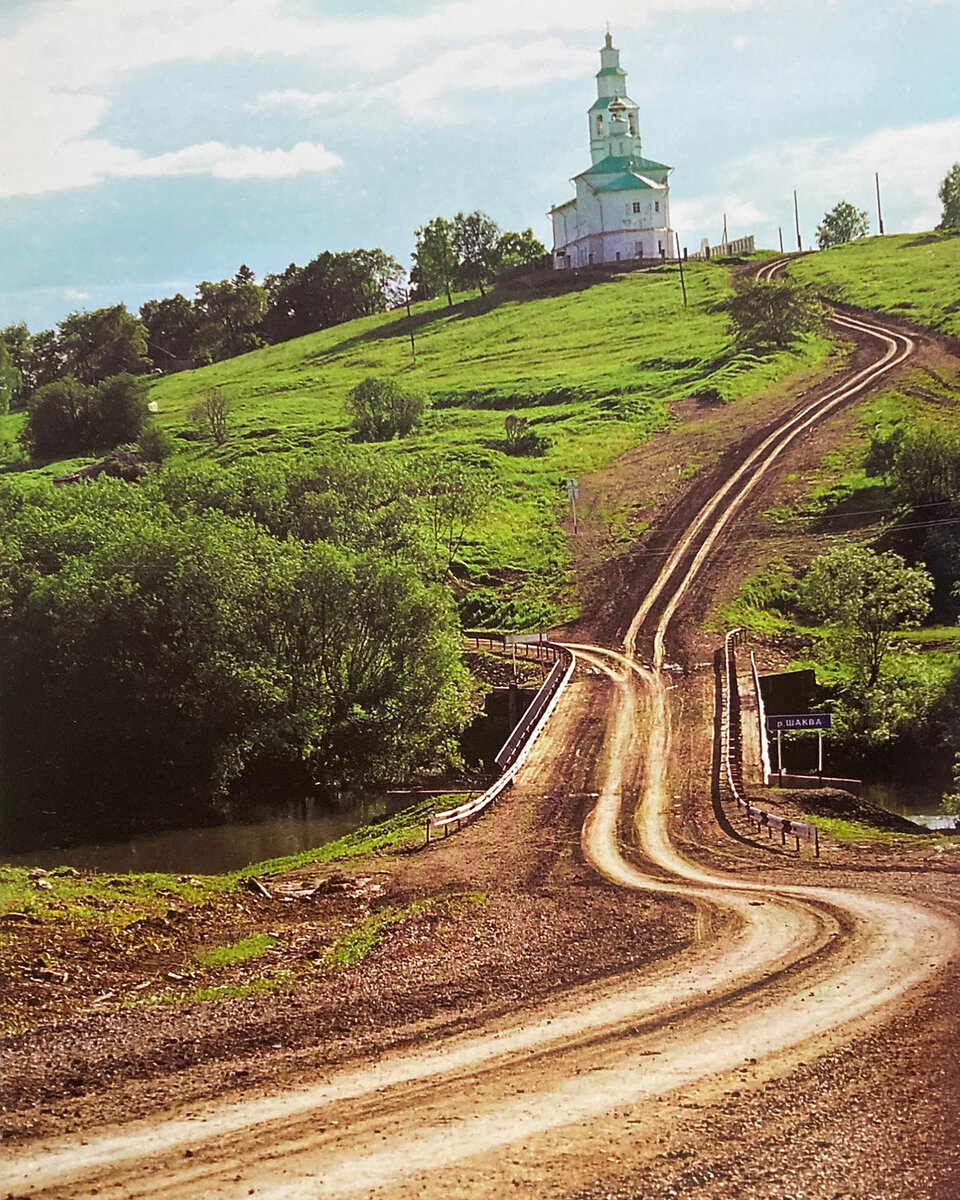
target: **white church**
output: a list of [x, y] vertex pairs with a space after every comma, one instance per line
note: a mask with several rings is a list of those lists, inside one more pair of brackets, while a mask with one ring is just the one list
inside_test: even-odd
[[601, 68], [597, 75], [598, 97], [588, 112], [592, 166], [574, 178], [576, 197], [550, 210], [553, 226], [555, 270], [628, 260], [672, 258], [675, 253], [669, 215], [669, 166], [643, 157], [638, 118], [638, 106], [626, 95], [626, 72], [620, 67], [619, 50], [613, 46], [609, 32], [600, 53]]

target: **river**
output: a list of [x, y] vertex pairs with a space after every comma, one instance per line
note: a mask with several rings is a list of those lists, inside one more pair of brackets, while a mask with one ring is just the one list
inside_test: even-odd
[[44, 867], [67, 866], [110, 873], [161, 872], [180, 874], [213, 874], [232, 870], [266, 859], [294, 854], [326, 843], [384, 816], [397, 812], [418, 799], [416, 794], [405, 792], [364, 796], [344, 808], [307, 802], [298, 812], [254, 821], [156, 832], [117, 842], [92, 843], [53, 851], [38, 851], [2, 857], [12, 864]]

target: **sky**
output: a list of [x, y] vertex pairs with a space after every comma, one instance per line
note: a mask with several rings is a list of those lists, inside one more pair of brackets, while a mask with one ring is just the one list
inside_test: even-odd
[[507, 230], [528, 227], [550, 245], [549, 207], [573, 196], [569, 179], [590, 164], [587, 119], [607, 21], [640, 113], [644, 154], [672, 166], [671, 221], [688, 247], [720, 240], [725, 212], [731, 238], [753, 233], [759, 246], [777, 247], [778, 226], [793, 246], [793, 188], [798, 190], [804, 245], [811, 245], [822, 213], [842, 199], [868, 210], [876, 232], [875, 171], [880, 174], [886, 232], [925, 230], [940, 220], [937, 187], [960, 154], [960, 0], [606, 0], [603, 6], [576, 0], [0, 0], [0, 325], [23, 320], [34, 330], [50, 327], [70, 312], [182, 293], [192, 298], [196, 282], [230, 277], [244, 261], [261, 277], [329, 251], [380, 246], [409, 267], [415, 228], [435, 216], [482, 208]]

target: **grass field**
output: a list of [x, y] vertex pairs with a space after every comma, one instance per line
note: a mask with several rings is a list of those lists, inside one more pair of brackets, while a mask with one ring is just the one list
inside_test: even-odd
[[789, 268], [792, 278], [812, 285], [824, 293], [862, 307], [898, 315], [954, 336], [960, 336], [960, 236], [932, 232], [866, 238], [798, 259]]
[[[542, 628], [574, 614], [576, 601], [569, 588], [569, 551], [559, 522], [567, 504], [563, 479], [596, 469], [646, 439], [668, 421], [670, 403], [710, 388], [732, 403], [826, 359], [831, 349], [826, 339], [810, 338], [797, 351], [763, 358], [733, 353], [725, 316], [716, 306], [731, 291], [730, 268], [720, 263], [691, 263], [686, 274], [690, 304], [684, 308], [677, 273], [673, 267], [601, 277], [590, 286], [575, 280], [569, 290], [457, 297], [452, 309], [442, 300], [415, 305], [409, 318], [404, 310], [366, 318], [207, 367], [156, 380], [150, 392], [159, 409], [157, 423], [174, 435], [179, 458], [213, 457], [225, 463], [307, 451], [350, 438], [343, 405], [350, 389], [367, 375], [390, 377], [427, 395], [431, 405], [417, 434], [385, 445], [384, 452], [401, 456], [434, 449], [469, 453], [494, 471], [499, 490], [484, 518], [461, 549], [476, 613], [491, 612], [502, 627]], [[232, 404], [228, 441], [220, 448], [196, 440], [189, 413], [205, 389], [220, 386]], [[523, 414], [552, 444], [543, 457], [514, 457], [503, 453], [504, 419], [511, 413]], [[60, 474], [80, 464], [75, 460], [44, 466], [44, 474]], [[9, 418], [0, 435], [14, 436], [19, 418]], [[412, 360], [410, 330], [416, 342], [416, 366]]]
[[[459, 297], [454, 309], [436, 301], [414, 307], [412, 318], [397, 312], [360, 320], [203, 369], [158, 380], [153, 389], [161, 425], [177, 435], [189, 429], [188, 411], [205, 388], [219, 385], [232, 401], [232, 435], [221, 450], [183, 440], [183, 455], [215, 455], [225, 461], [308, 449], [348, 437], [342, 404], [349, 390], [366, 375], [388, 376], [424, 393], [432, 403], [423, 426], [415, 435], [384, 447], [389, 454], [411, 454], [425, 449], [470, 452], [495, 470], [500, 490], [482, 524], [475, 529], [461, 552], [474, 584], [512, 601], [500, 610], [502, 626], [539, 627], [573, 614], [575, 602], [568, 589], [568, 553], [559, 523], [565, 504], [564, 478], [598, 468], [651, 435], [667, 422], [670, 402], [710, 387], [732, 402], [826, 358], [828, 342], [812, 338], [798, 352], [761, 359], [731, 353], [725, 316], [714, 307], [730, 290], [729, 269], [718, 264], [691, 264], [688, 274], [689, 307], [684, 308], [675, 270], [607, 277], [587, 288], [525, 296]], [[553, 444], [541, 458], [510, 457], [501, 451], [506, 415], [520, 412]], [[416, 340], [416, 366], [411, 359], [410, 328]]]

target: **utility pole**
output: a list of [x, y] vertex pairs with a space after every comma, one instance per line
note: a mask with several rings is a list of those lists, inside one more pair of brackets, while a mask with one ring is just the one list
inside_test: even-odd
[[881, 198], [879, 179], [879, 173], [875, 172], [876, 193], [877, 201], [879, 235], [884, 236], [884, 225], [882, 213]]
[[798, 198], [797, 190], [794, 190], [794, 199], [795, 217], [798, 251], [801, 252], [803, 251], [799, 218]]
[[728, 242], [728, 235], [727, 216], [725, 212], [723, 214], [723, 234], [722, 241], [725, 246]]
[[408, 287], [405, 292], [405, 301], [408, 318], [412, 358], [412, 365], [416, 367], [416, 352], [414, 330], [412, 320], [412, 316], [410, 296], [410, 291]]
[[779, 243], [780, 249], [780, 253], [783, 254], [784, 250], [783, 236], [782, 227], [778, 227]]
[[688, 302], [685, 284], [683, 261], [679, 238], [679, 234], [675, 232], [676, 245], [681, 285], [684, 305], [686, 307]]

